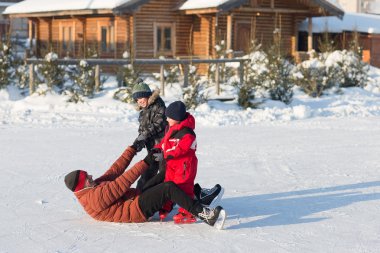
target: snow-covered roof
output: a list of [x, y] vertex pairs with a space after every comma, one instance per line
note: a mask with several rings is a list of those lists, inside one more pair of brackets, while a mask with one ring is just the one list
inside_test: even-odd
[[82, 10], [105, 9], [112, 9], [120, 6], [129, 2], [133, 2], [133, 0], [26, 0], [8, 7], [5, 11], [4, 14], [34, 13], [55, 11], [74, 10]]
[[[344, 31], [356, 31], [364, 33], [376, 34], [380, 34], [380, 16], [378, 15], [367, 14], [359, 13], [345, 13], [342, 20], [341, 20], [336, 17], [318, 17], [312, 18], [313, 33], [322, 33], [326, 31], [333, 33], [340, 33]], [[308, 22], [309, 21], [305, 20], [300, 24], [299, 29], [301, 31], [308, 31]]]
[[[202, 0], [187, 0], [180, 8], [180, 10], [198, 9], [205, 8], [215, 8], [220, 6], [226, 3], [232, 1], [230, 0], [206, 0], [208, 1]], [[240, 0], [239, 2], [241, 2]], [[244, 0], [243, 2], [245, 2]]]
[[0, 2], [0, 7], [7, 7], [12, 5], [16, 3], [12, 2]]
[[[25, 0], [8, 7], [4, 12], [4, 14], [19, 14], [38, 13], [64, 11], [75, 11], [96, 10], [101, 9], [106, 10], [121, 11], [132, 10], [141, 5], [149, 1], [150, 0]], [[186, 0], [179, 10], [186, 10], [210, 8], [217, 8], [218, 10], [225, 11], [238, 7], [247, 2], [249, 0]], [[330, 13], [334, 15], [342, 16], [343, 12], [336, 4], [335, 0], [310, 0], [311, 2], [324, 8]]]

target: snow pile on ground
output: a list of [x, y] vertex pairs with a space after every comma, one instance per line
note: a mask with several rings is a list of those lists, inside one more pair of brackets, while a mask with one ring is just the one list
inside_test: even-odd
[[[236, 101], [224, 102], [217, 100], [211, 100], [207, 103], [200, 105], [197, 109], [190, 111], [196, 116], [198, 124], [206, 126], [251, 125], [261, 122], [282, 121], [289, 121], [323, 117], [323, 118], [336, 117], [367, 117], [380, 115], [380, 70], [376, 68], [370, 68], [370, 80], [364, 89], [358, 88], [347, 88], [338, 93], [333, 91], [319, 98], [311, 98], [295, 87], [293, 101], [289, 106], [280, 102], [269, 100], [264, 101], [257, 109], [242, 110], [237, 106]], [[39, 125], [55, 125], [60, 126], [64, 125], [79, 126], [93, 125], [104, 126], [115, 124], [136, 124], [138, 115], [133, 105], [123, 103], [112, 98], [117, 86], [116, 81], [111, 77], [104, 85], [103, 90], [92, 99], [86, 99], [84, 103], [75, 104], [66, 102], [68, 98], [63, 96], [52, 93], [42, 96], [35, 94], [25, 97], [14, 87], [9, 85], [7, 89], [0, 90], [0, 124], [20, 124], [29, 123]], [[173, 101], [181, 99], [181, 90], [180, 83], [166, 86], [164, 100], [168, 104]], [[233, 97], [231, 86], [223, 85], [221, 97]], [[159, 87], [159, 82], [152, 79], [146, 79], [153, 90]]]

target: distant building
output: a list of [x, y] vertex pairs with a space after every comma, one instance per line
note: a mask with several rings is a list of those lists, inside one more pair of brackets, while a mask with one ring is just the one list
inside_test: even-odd
[[31, 54], [42, 57], [52, 49], [61, 57], [86, 57], [88, 50], [95, 50], [100, 58], [121, 58], [125, 50], [129, 51], [134, 58], [155, 58], [162, 56], [169, 58], [211, 58], [216, 56], [215, 45], [224, 41], [227, 49], [232, 49], [237, 56], [248, 52], [251, 40], [256, 39], [264, 45], [270, 45], [273, 41], [273, 31], [280, 31], [282, 36], [281, 46], [288, 55], [297, 56], [297, 49], [298, 24], [306, 18], [322, 16], [335, 16], [342, 17], [345, 12], [327, 0], [209, 0], [105, 0], [101, 1], [85, 0], [70, 1], [54, 0], [26, 0], [8, 7], [5, 13], [12, 18], [27, 18], [29, 22], [29, 38]]
[[[335, 46], [339, 49], [343, 49], [348, 48], [350, 40], [352, 40], [354, 33], [358, 33], [359, 44], [363, 50], [363, 60], [376, 67], [380, 67], [380, 15], [375, 15], [371, 14], [346, 12], [342, 20], [335, 17], [316, 17], [312, 18], [312, 31], [313, 35], [312, 40], [312, 48], [319, 52], [319, 47], [318, 42], [327, 31], [331, 39], [335, 41]], [[309, 51], [307, 38], [309, 30], [309, 20], [304, 20], [299, 27], [299, 47], [300, 51]]]
[[347, 12], [366, 13], [374, 13], [378, 12], [379, 13], [378, 7], [380, 7], [380, 0], [334, 0]]
[[15, 48], [18, 53], [22, 53], [25, 51], [26, 43], [28, 36], [28, 20], [25, 18], [16, 18], [10, 19], [6, 16], [2, 15], [2, 14], [6, 8], [16, 3], [21, 2], [21, 0], [8, 0], [4, 1], [0, 0], [0, 40], [3, 41], [10, 39], [14, 42]]

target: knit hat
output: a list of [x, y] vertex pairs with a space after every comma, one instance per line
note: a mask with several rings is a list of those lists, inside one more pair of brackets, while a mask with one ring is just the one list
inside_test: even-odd
[[165, 114], [167, 117], [177, 121], [183, 121], [186, 117], [186, 107], [184, 103], [180, 101], [176, 101], [172, 103], [166, 108]]
[[138, 79], [136, 84], [133, 86], [132, 91], [132, 96], [134, 100], [137, 100], [138, 98], [149, 97], [153, 94], [152, 93], [149, 87], [142, 79]]
[[64, 180], [66, 185], [71, 191], [75, 192], [80, 190], [84, 188], [85, 183], [87, 176], [87, 172], [82, 170], [75, 170], [66, 175]]

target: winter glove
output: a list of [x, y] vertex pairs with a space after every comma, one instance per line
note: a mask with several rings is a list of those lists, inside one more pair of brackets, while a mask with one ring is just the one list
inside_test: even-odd
[[143, 141], [138, 141], [137, 138], [131, 146], [137, 151], [135, 152], [140, 152], [144, 147], [145, 146], [145, 142]]
[[135, 139], [138, 141], [144, 141], [145, 142], [147, 138], [147, 136], [143, 134], [139, 134], [139, 136]]
[[[152, 149], [153, 153], [154, 160], [159, 162], [163, 161], [163, 154], [160, 149]], [[154, 152], [154, 150], [157, 150], [157, 152]]]
[[153, 156], [153, 152], [151, 151], [149, 151], [146, 157], [143, 159], [145, 163], [149, 165], [150, 167], [155, 161]]

